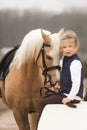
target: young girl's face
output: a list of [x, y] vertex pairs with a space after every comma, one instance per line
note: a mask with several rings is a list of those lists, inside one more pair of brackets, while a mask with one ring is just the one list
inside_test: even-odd
[[61, 47], [64, 55], [70, 57], [76, 53], [79, 47], [78, 46], [78, 45], [74, 44], [76, 43], [73, 43], [71, 39], [67, 39], [69, 40], [63, 40], [62, 43]]

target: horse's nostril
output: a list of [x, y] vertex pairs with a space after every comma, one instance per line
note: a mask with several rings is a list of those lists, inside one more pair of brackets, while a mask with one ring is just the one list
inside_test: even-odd
[[59, 81], [56, 81], [54, 84], [52, 81], [51, 86], [54, 87], [55, 85], [59, 85]]
[[51, 85], [53, 88], [56, 84], [56, 81], [55, 83], [51, 83]]

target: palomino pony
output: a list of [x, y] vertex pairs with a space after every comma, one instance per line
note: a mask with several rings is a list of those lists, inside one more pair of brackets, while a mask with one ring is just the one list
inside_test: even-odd
[[28, 113], [38, 112], [38, 110], [39, 104], [41, 100], [40, 92], [40, 87], [44, 86], [44, 78], [51, 76], [50, 77], [50, 85], [53, 86], [56, 84], [59, 78], [59, 74], [58, 67], [57, 67], [59, 63], [60, 58], [59, 53], [59, 48], [60, 38], [63, 32], [63, 29], [61, 29], [58, 33], [52, 34], [49, 31], [45, 30], [36, 29], [29, 32], [24, 38], [21, 45], [20, 46], [16, 52], [11, 64], [9, 68], [9, 72], [6, 77], [4, 81], [0, 81], [0, 85], [2, 93], [3, 100], [6, 104], [12, 111], [16, 121], [19, 128], [19, 130], [30, 130], [30, 125], [28, 119]]

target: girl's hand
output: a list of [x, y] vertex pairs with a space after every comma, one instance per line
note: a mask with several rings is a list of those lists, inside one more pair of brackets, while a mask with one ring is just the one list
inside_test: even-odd
[[65, 104], [66, 104], [71, 101], [71, 100], [67, 98], [63, 98], [62, 103]]
[[60, 83], [57, 83], [54, 87], [54, 91], [57, 92], [59, 92], [60, 88]]

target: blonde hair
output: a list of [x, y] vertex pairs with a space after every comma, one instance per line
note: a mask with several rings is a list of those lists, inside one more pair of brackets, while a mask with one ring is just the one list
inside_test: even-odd
[[78, 37], [75, 32], [71, 30], [66, 30], [68, 31], [64, 31], [66, 32], [62, 35], [61, 40], [61, 44], [63, 40], [71, 39], [74, 44], [79, 46], [79, 44], [80, 46]]

